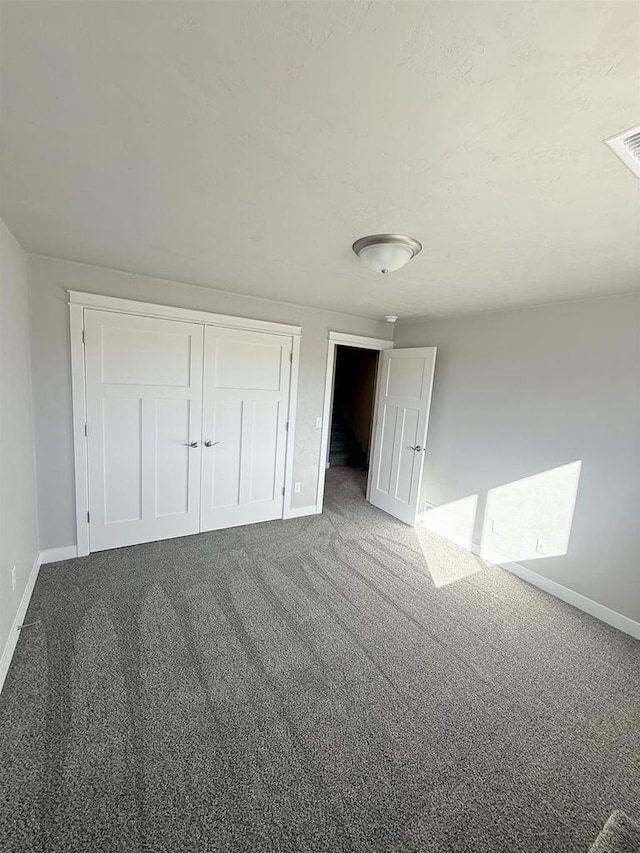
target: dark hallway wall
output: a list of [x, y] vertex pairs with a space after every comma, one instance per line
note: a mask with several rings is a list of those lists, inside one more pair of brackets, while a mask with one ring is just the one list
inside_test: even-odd
[[371, 350], [358, 349], [339, 345], [336, 349], [336, 358], [332, 417], [333, 435], [338, 426], [343, 427], [349, 436], [359, 443], [367, 461], [369, 456], [378, 352]]

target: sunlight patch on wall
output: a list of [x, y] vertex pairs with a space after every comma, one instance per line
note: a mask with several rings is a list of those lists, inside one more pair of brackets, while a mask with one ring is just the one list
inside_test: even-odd
[[482, 556], [494, 562], [516, 562], [565, 555], [568, 549], [582, 462], [575, 462], [493, 488], [488, 492], [484, 516], [481, 549]]
[[476, 494], [426, 510], [421, 521], [422, 526], [452, 542], [454, 542], [464, 548], [470, 548], [473, 541], [473, 536], [478, 504], [478, 495]]
[[474, 530], [478, 513], [479, 495], [473, 495], [426, 510], [416, 532], [429, 571], [436, 587], [442, 587], [473, 574], [491, 563], [498, 564], [565, 555], [568, 550], [582, 462], [577, 461], [490, 489], [487, 494], [480, 543], [474, 542]]

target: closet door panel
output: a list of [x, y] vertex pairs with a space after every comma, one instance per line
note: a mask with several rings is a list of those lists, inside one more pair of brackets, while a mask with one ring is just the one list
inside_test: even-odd
[[[142, 465], [143, 453], [142, 430], [142, 399], [134, 397], [102, 398], [102, 422], [100, 426], [103, 438], [103, 459], [104, 519], [105, 524], [114, 524], [130, 521], [139, 521], [142, 517]], [[93, 476], [98, 476], [99, 472], [95, 471]]]
[[280, 406], [278, 402], [272, 401], [255, 401], [250, 404], [250, 415], [249, 420], [251, 427], [249, 442], [250, 463], [248, 467], [248, 503], [257, 503], [273, 501], [277, 498], [278, 485], [283, 486], [277, 483], [278, 465], [278, 427], [280, 419]]
[[240, 505], [240, 486], [243, 416], [243, 404], [241, 400], [214, 400], [212, 404], [211, 432], [216, 438], [216, 445], [208, 449], [208, 454], [203, 457], [203, 464], [211, 466], [211, 476], [208, 480], [211, 489], [210, 502], [211, 508], [236, 507]]
[[205, 331], [203, 431], [201, 530], [210, 530], [279, 518], [283, 516], [283, 496], [286, 443], [286, 420], [289, 402], [292, 341], [291, 337], [251, 331], [207, 327]]
[[90, 550], [94, 551], [185, 535], [198, 532], [200, 495], [203, 326], [197, 324], [85, 309], [85, 338]]

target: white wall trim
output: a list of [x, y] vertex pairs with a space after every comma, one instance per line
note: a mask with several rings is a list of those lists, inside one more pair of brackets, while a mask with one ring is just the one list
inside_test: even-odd
[[69, 290], [69, 303], [89, 308], [100, 309], [116, 312], [207, 324], [239, 329], [258, 331], [275, 334], [298, 336], [302, 334], [302, 326], [231, 316], [191, 309], [187, 309], [96, 294]]
[[363, 349], [383, 350], [394, 347], [393, 341], [349, 334], [329, 331], [329, 340], [337, 344]]
[[46, 549], [40, 552], [40, 557], [41, 565], [49, 564], [59, 562], [70, 559], [76, 558], [80, 556], [78, 547], [73, 545], [50, 549]]
[[[484, 548], [472, 541], [456, 534], [447, 534], [444, 538], [480, 557], [515, 575], [530, 584], [540, 589], [615, 628], [640, 640], [640, 623], [601, 604], [573, 590], [543, 576], [518, 563], [510, 561], [498, 553]], [[426, 503], [426, 510], [438, 509], [437, 505]]]
[[[331, 412], [333, 397], [333, 393], [336, 347], [338, 345], [350, 346], [355, 348], [370, 349], [380, 351], [394, 347], [393, 341], [329, 331], [322, 423], [320, 454], [318, 468], [318, 480], [316, 502], [316, 514], [322, 513], [327, 463], [327, 457], [331, 424]], [[377, 392], [380, 372], [378, 368], [376, 379], [376, 397], [374, 403], [372, 430], [375, 431]]]
[[88, 472], [88, 457], [87, 438], [85, 432], [85, 424], [87, 420], [86, 406], [85, 350], [83, 340], [84, 310], [81, 304], [70, 304], [71, 381], [72, 387], [72, 410], [74, 461], [75, 508], [76, 522], [77, 555], [88, 556], [90, 547], [88, 515], [89, 505]]
[[[613, 627], [640, 640], [640, 623], [558, 583], [543, 576], [517, 563], [506, 562], [500, 564], [500, 567], [561, 600]], [[476, 553], [476, 545], [472, 550]], [[478, 553], [482, 550], [478, 548]], [[477, 555], [482, 556], [482, 552]]]
[[299, 376], [300, 346], [300, 337], [295, 335], [292, 339], [292, 357], [290, 381], [290, 389], [288, 415], [288, 424], [285, 465], [285, 493], [283, 509], [283, 520], [295, 517], [292, 513], [293, 477], [293, 464], [297, 407], [297, 395]]
[[29, 576], [2, 653], [0, 660], [0, 693], [4, 684], [9, 668], [19, 637], [20, 631], [18, 627], [23, 623], [32, 595], [39, 572], [41, 564], [41, 554], [38, 552]]
[[290, 509], [288, 514], [284, 517], [289, 519], [296, 518], [318, 514], [318, 511], [316, 505], [310, 505], [306, 506], [300, 507]]

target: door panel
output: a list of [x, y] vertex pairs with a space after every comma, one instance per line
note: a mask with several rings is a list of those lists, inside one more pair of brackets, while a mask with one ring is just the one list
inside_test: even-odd
[[[237, 334], [232, 338], [221, 337], [218, 332], [223, 330], [216, 330], [215, 342], [211, 345], [214, 361], [214, 386], [220, 389], [269, 390], [276, 391], [280, 390], [282, 379], [282, 347], [272, 339], [262, 343], [249, 340], [239, 341]], [[259, 338], [271, 338], [275, 336], [250, 332], [242, 333]], [[278, 342], [283, 339], [277, 336]]]
[[195, 533], [199, 530], [200, 448], [188, 447], [191, 440], [199, 441], [201, 421], [203, 329], [202, 325], [84, 309], [85, 338], [90, 526], [90, 550], [94, 551]]
[[[102, 400], [102, 418], [101, 429], [103, 440], [103, 455], [104, 522], [110, 524], [126, 521], [136, 521], [142, 518], [142, 398], [108, 398]], [[92, 422], [92, 439], [95, 433]]]
[[[212, 509], [238, 506], [240, 501], [240, 482], [243, 423], [243, 402], [239, 400], [213, 400], [211, 404], [211, 430], [204, 429], [204, 435], [214, 435], [216, 444], [211, 448], [204, 448], [212, 452], [203, 456], [203, 467], [210, 466], [210, 477], [203, 477], [203, 504], [207, 504], [206, 488], [208, 484], [211, 490], [208, 504]], [[220, 453], [216, 452], [216, 447], [224, 447], [224, 452]]]
[[393, 452], [395, 444], [395, 434], [398, 415], [398, 407], [385, 405], [382, 408], [382, 415], [380, 457], [377, 464], [373, 469], [376, 473], [376, 488], [381, 492], [387, 494], [391, 493], [391, 481], [393, 461]]
[[404, 397], [412, 399], [417, 399], [421, 398], [424, 374], [422, 358], [409, 357], [388, 360], [387, 369], [385, 374], [386, 382], [385, 396], [390, 397]]
[[165, 330], [140, 328], [149, 318], [140, 318], [142, 322], [129, 327], [104, 324], [101, 328], [102, 382], [107, 384], [186, 387], [190, 385], [191, 365], [191, 336], [179, 330], [170, 329], [172, 325], [184, 326], [170, 321], [163, 321], [169, 328]]
[[189, 507], [189, 456], [194, 451], [182, 437], [190, 435], [190, 411], [191, 401], [182, 399], [174, 400], [160, 399], [155, 401], [155, 430], [156, 516], [180, 515], [188, 513]]
[[201, 529], [210, 530], [268, 520], [282, 517], [287, 414], [290, 388], [290, 357], [292, 342], [290, 337], [207, 326], [205, 333], [203, 416], [203, 440], [211, 442], [211, 447], [203, 447]]
[[372, 504], [411, 525], [415, 525], [419, 509], [418, 505], [421, 483], [436, 352], [435, 348], [388, 349], [383, 353], [376, 406], [377, 417], [368, 498]]
[[[276, 482], [278, 455], [278, 432], [280, 409], [279, 403], [274, 401], [256, 401], [248, 405], [251, 410], [249, 421], [251, 425], [249, 478], [248, 487], [248, 503], [256, 503], [272, 501], [276, 499]], [[280, 482], [280, 493], [282, 487]]]
[[408, 505], [411, 499], [411, 487], [413, 480], [414, 469], [422, 456], [409, 448], [418, 445], [419, 410], [406, 408], [402, 412], [401, 440], [399, 444], [399, 451], [394, 495], [395, 499]]

